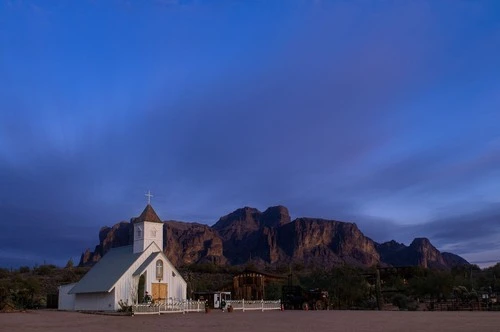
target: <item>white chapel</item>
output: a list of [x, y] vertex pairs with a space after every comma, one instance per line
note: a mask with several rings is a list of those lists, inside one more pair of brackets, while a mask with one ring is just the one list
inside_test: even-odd
[[187, 286], [186, 282], [168, 259], [163, 251], [163, 224], [151, 205], [148, 203], [141, 215], [133, 221], [133, 245], [113, 248], [103, 256], [79, 282], [59, 287], [59, 310], [74, 310], [115, 311], [120, 309], [119, 301], [130, 304], [142, 302], [147, 291], [155, 302], [165, 301], [169, 298], [174, 298], [180, 300], [185, 300]]

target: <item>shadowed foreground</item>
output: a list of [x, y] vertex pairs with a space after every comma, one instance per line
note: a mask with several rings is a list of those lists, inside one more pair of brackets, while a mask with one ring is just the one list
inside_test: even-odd
[[95, 332], [104, 331], [173, 331], [177, 332], [188, 331], [216, 331], [220, 332], [249, 331], [269, 332], [282, 331], [368, 331], [372, 332], [385, 331], [500, 331], [500, 313], [490, 312], [410, 312], [388, 311], [379, 312], [375, 311], [326, 311], [242, 312], [224, 313], [220, 312], [181, 314], [174, 314], [130, 317], [126, 316], [114, 316], [94, 315], [68, 312], [46, 311], [34, 311], [26, 313], [20, 313], [0, 314], [0, 331], [91, 331]]

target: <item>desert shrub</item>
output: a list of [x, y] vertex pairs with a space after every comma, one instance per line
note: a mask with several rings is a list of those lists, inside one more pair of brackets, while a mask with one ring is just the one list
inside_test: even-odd
[[360, 304], [360, 308], [364, 309], [368, 309], [373, 310], [378, 308], [377, 301], [375, 296], [370, 296], [363, 300]]
[[33, 277], [26, 279], [14, 280], [11, 286], [11, 296], [13, 302], [17, 308], [36, 308], [41, 306], [39, 299], [37, 296], [40, 292], [41, 286], [39, 280]]
[[265, 286], [264, 295], [265, 293], [265, 300], [278, 300], [281, 298], [282, 294], [282, 289], [283, 283], [275, 282], [271, 282], [266, 285]]
[[127, 312], [131, 313], [132, 311], [132, 305], [130, 305], [128, 304], [128, 300], [124, 301], [119, 299], [118, 304], [120, 307], [119, 312]]
[[5, 285], [0, 285], [0, 312], [9, 302], [10, 304], [11, 300], [10, 292], [7, 286]]
[[51, 274], [57, 267], [54, 265], [42, 265], [37, 268], [36, 267], [35, 273], [39, 275], [47, 276]]
[[30, 271], [30, 267], [28, 266], [22, 266], [19, 268], [19, 272], [22, 273], [29, 273]]
[[72, 270], [74, 269], [65, 269], [61, 274], [61, 281], [64, 283], [70, 283], [78, 281], [80, 279], [78, 275]]
[[396, 306], [401, 310], [407, 310], [408, 308], [409, 299], [408, 298], [406, 295], [398, 293], [399, 294], [395, 294], [392, 298], [392, 304]]
[[9, 270], [4, 268], [0, 268], [0, 279], [7, 278], [11, 275], [10, 274]]
[[218, 268], [215, 264], [211, 263], [202, 263], [200, 264], [193, 264], [188, 267], [189, 270], [193, 272], [208, 273], [213, 273], [217, 272]]

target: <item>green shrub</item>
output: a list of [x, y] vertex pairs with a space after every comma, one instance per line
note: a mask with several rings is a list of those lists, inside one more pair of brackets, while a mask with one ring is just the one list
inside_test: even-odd
[[408, 298], [406, 295], [397, 293], [393, 297], [391, 303], [396, 306], [401, 310], [407, 310], [408, 308], [409, 299]]
[[22, 273], [29, 273], [30, 271], [30, 267], [28, 266], [22, 266], [19, 268], [19, 272]]

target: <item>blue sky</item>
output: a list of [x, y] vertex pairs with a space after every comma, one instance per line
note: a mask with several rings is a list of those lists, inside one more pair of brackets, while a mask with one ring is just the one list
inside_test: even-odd
[[154, 207], [162, 218], [213, 224], [220, 217], [242, 206], [265, 207], [280, 204], [287, 206], [293, 217], [308, 216], [356, 222], [363, 232], [377, 241], [396, 240], [407, 244], [415, 237], [428, 237], [438, 249], [454, 251], [472, 262], [493, 262], [500, 258], [500, 13], [498, 1], [182, 1], [170, 0], [158, 1], [40, 1], [0, 0], [0, 227], [0, 266], [31, 265], [44, 262], [63, 264], [97, 243], [99, 228], [140, 214], [145, 204], [144, 192], [152, 190]]

